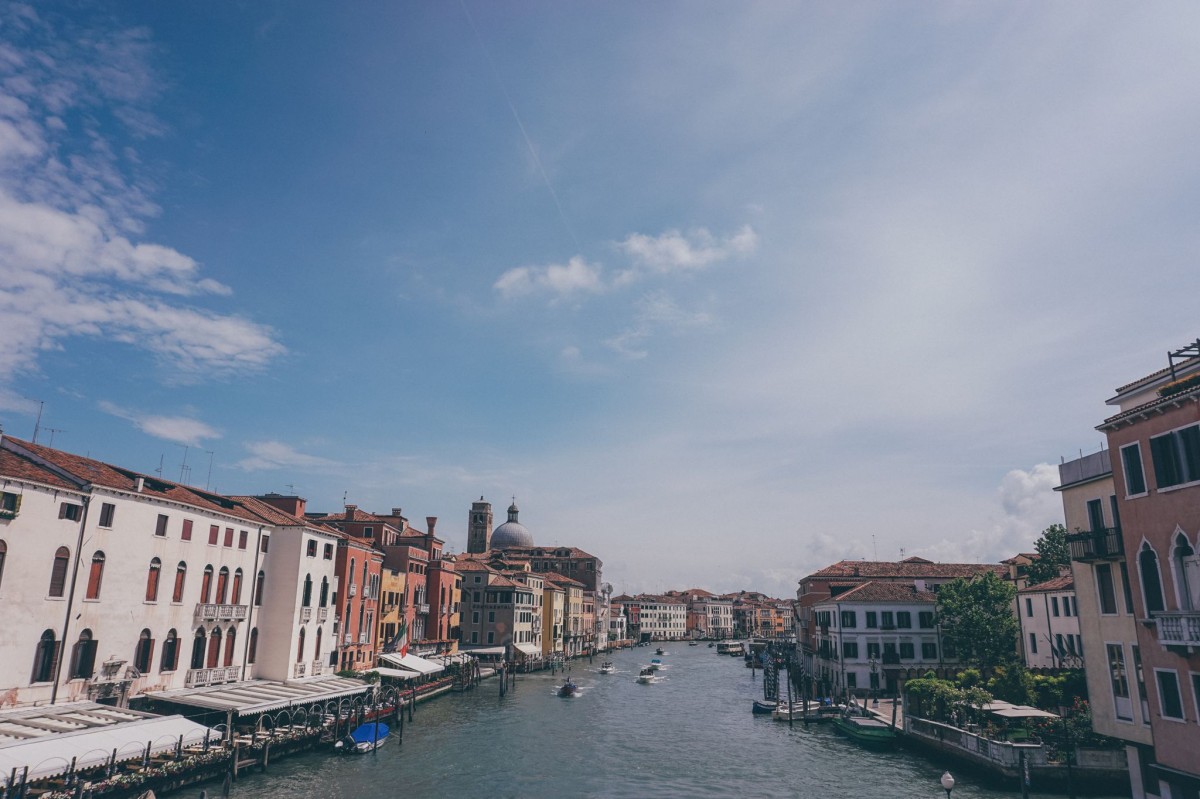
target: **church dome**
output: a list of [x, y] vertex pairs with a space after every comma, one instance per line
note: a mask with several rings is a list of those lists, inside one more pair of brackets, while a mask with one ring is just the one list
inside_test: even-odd
[[518, 522], [518, 516], [519, 510], [514, 502], [508, 509], [508, 521], [495, 528], [490, 541], [492, 549], [500, 549], [516, 547], [533, 547], [534, 543], [532, 535], [526, 527]]

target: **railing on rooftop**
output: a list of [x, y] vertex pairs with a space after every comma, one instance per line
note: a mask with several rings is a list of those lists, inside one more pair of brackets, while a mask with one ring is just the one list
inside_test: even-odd
[[1120, 527], [1099, 529], [1094, 531], [1086, 531], [1069, 534], [1067, 538], [1072, 561], [1088, 562], [1118, 559], [1124, 556], [1124, 548]]

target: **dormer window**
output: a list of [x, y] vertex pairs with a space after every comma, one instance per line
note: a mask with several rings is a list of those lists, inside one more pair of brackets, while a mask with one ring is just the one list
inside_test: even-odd
[[366, 538], [373, 538], [373, 527], [367, 526], [363, 528], [363, 536]]

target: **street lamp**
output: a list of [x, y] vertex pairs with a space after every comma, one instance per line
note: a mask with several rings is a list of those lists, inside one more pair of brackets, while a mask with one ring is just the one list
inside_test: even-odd
[[952, 790], [955, 784], [955, 780], [951, 774], [947, 771], [943, 773], [940, 779], [940, 784], [946, 793], [947, 799], [950, 799]]
[[869, 661], [872, 696], [872, 702], [873, 706], [878, 706], [878, 661], [875, 655], [871, 655]]

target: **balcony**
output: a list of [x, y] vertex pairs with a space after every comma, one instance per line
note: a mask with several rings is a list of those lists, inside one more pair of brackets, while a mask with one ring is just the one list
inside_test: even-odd
[[356, 596], [357, 592], [357, 584], [350, 583], [348, 590], [348, 596], [352, 597]]
[[358, 644], [369, 644], [369, 633], [361, 633], [358, 638]]
[[300, 662], [302, 663], [295, 663], [293, 669], [293, 678], [300, 678], [306, 676], [306, 668], [307, 664]]
[[312, 607], [302, 607], [301, 609], [300, 618], [301, 622], [307, 622], [311, 620], [312, 616]]
[[429, 613], [430, 607], [428, 603], [422, 603], [415, 606], [415, 612], [419, 615], [425, 615]]
[[318, 622], [323, 622], [327, 620], [329, 613], [329, 607], [321, 607], [317, 609], [317, 618]]
[[1164, 646], [1177, 646], [1200, 647], [1200, 611], [1157, 612], [1153, 618], [1156, 624], [1159, 643]]
[[1091, 562], [1121, 559], [1124, 555], [1124, 547], [1120, 528], [1103, 528], [1098, 530], [1074, 533], [1067, 536], [1071, 559], [1082, 562]]
[[310, 676], [319, 676], [324, 673], [325, 664], [320, 660], [314, 660], [310, 666]]
[[195, 618], [205, 621], [242, 621], [247, 617], [248, 605], [197, 603], [194, 613]]
[[353, 642], [353, 634], [347, 632], [344, 637], [344, 645], [351, 645]]
[[207, 686], [237, 681], [239, 677], [240, 668], [235, 666], [214, 668], [188, 669], [185, 680], [185, 686], [190, 688]]

